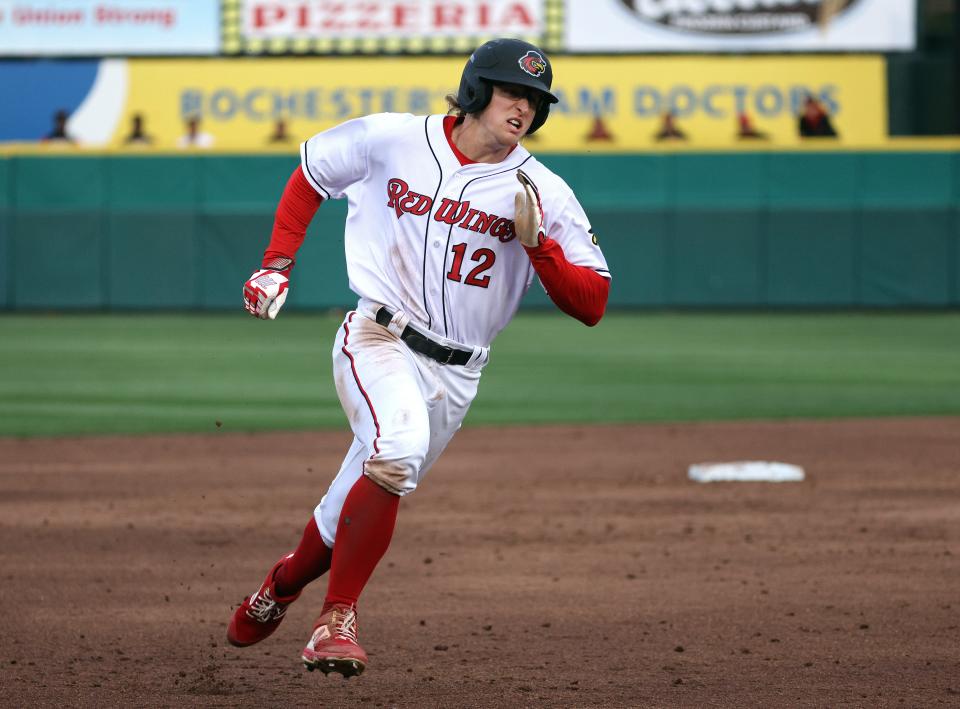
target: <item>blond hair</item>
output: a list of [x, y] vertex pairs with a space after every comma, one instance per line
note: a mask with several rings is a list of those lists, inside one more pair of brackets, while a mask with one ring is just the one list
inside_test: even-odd
[[451, 93], [444, 96], [448, 107], [447, 112], [447, 116], [452, 114], [457, 116], [458, 121], [463, 119], [467, 113], [462, 108], [455, 93]]

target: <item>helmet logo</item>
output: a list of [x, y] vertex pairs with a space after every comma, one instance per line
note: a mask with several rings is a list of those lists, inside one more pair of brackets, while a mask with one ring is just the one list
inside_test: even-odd
[[523, 71], [538, 79], [546, 70], [547, 66], [546, 60], [541, 54], [533, 50], [529, 50], [526, 54], [519, 59], [519, 64]]

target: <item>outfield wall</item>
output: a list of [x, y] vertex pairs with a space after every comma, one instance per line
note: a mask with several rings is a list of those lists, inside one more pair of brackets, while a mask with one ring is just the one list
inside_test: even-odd
[[[589, 214], [615, 277], [610, 305], [650, 307], [941, 307], [960, 304], [960, 154], [949, 152], [670, 153], [635, 155], [546, 155], [542, 160], [571, 183]], [[297, 156], [275, 155], [63, 156], [16, 155], [0, 158], [0, 307], [7, 310], [68, 309], [216, 309], [241, 307], [241, 285], [258, 262], [269, 237], [275, 205]], [[346, 285], [342, 230], [345, 202], [326, 203], [318, 213], [299, 257], [288, 307], [320, 308], [350, 305], [355, 300]], [[531, 306], [549, 302], [536, 285], [527, 300]]]

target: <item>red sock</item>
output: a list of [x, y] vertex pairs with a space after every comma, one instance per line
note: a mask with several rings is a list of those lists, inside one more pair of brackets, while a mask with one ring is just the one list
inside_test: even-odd
[[382, 488], [363, 474], [349, 492], [344, 503], [338, 524], [329, 584], [324, 607], [337, 603], [356, 605], [359, 596], [376, 566], [387, 550], [393, 534], [400, 498]]
[[311, 515], [294, 555], [282, 565], [275, 576], [275, 589], [277, 594], [282, 597], [292, 596], [298, 592], [305, 586], [328, 571], [331, 563], [332, 551], [323, 541], [316, 524], [315, 518]]

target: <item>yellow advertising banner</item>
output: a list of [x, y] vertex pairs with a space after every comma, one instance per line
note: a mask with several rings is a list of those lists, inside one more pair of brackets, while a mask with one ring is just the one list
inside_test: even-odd
[[[533, 151], [578, 152], [626, 152], [646, 150], [658, 145], [688, 145], [692, 148], [730, 148], [743, 144], [787, 147], [799, 144], [798, 123], [809, 96], [814, 98], [839, 136], [828, 144], [847, 147], [869, 147], [883, 144], [888, 136], [885, 62], [880, 56], [674, 57], [564, 57], [554, 59], [554, 91], [560, 98], [544, 127], [528, 141]], [[253, 150], [294, 146], [307, 137], [352, 117], [386, 111], [420, 114], [446, 111], [445, 94], [456, 92], [464, 58], [399, 57], [395, 58], [128, 59], [124, 107], [109, 145], [123, 146], [135, 114], [142, 115], [141, 129], [154, 138], [153, 147], [174, 148], [190, 129], [201, 137], [192, 144], [227, 150]]]

